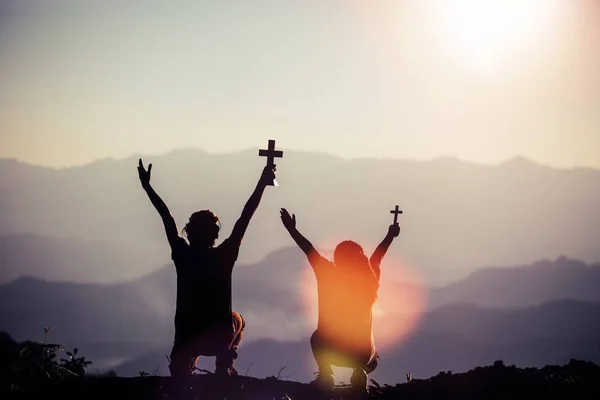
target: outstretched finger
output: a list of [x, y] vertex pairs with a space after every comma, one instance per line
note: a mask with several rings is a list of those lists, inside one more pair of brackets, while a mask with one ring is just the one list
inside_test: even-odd
[[152, 164], [151, 162], [148, 166], [148, 173], [150, 174], [152, 168]]
[[143, 165], [141, 157], [139, 160], [138, 167], [143, 168]]

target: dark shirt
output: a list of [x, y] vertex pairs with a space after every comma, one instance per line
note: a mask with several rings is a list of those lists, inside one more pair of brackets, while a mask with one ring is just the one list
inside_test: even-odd
[[[345, 347], [365, 350], [373, 348], [372, 321], [372, 307], [375, 300], [372, 284], [379, 281], [378, 267], [371, 266], [371, 273], [352, 274], [340, 269], [332, 262], [319, 255], [316, 252], [307, 257], [316, 275], [318, 295], [318, 325], [317, 330], [333, 341]], [[366, 280], [372, 278], [371, 285]]]
[[231, 325], [232, 301], [231, 279], [233, 267], [237, 259], [240, 247], [228, 238], [218, 246], [209, 248], [197, 248], [190, 245], [181, 237], [172, 247], [172, 260], [174, 261], [177, 273], [177, 290], [175, 324], [176, 336], [187, 336], [204, 332], [208, 329], [218, 326]]

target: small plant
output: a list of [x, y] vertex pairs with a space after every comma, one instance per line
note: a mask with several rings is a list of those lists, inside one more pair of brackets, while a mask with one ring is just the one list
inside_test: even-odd
[[85, 357], [77, 357], [78, 352], [78, 348], [74, 348], [73, 352], [66, 352], [68, 359], [61, 359], [62, 364], [61, 365], [65, 368], [77, 375], [81, 376], [85, 375], [85, 369], [87, 366], [92, 364], [92, 362], [85, 360]]
[[284, 375], [280, 374], [287, 368], [287, 366], [283, 366], [285, 367], [280, 368], [276, 376], [271, 376], [264, 378], [267, 380], [279, 380], [288, 378], [294, 375], [296, 373], [293, 373], [288, 375]]
[[[55, 360], [57, 352], [63, 351], [63, 346], [58, 344], [46, 344], [31, 341], [17, 342], [5, 332], [0, 332], [0, 389], [17, 390], [22, 388], [48, 379], [57, 378], [62, 378], [75, 375], [64, 367], [58, 365]], [[47, 326], [44, 331], [46, 335], [51, 330]], [[43, 340], [47, 342], [47, 336]]]
[[251, 363], [248, 367], [245, 372], [245, 376], [248, 376], [248, 374], [253, 365], [253, 363]]
[[47, 336], [48, 334], [51, 330], [52, 329], [51, 326], [46, 326], [44, 329], [45, 334], [44, 335], [44, 344], [48, 343], [47, 342]]
[[381, 390], [381, 385], [375, 380], [371, 378], [370, 381], [373, 386], [379, 390]]

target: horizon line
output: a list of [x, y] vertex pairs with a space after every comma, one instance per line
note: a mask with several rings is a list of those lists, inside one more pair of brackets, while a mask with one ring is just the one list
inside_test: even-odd
[[[467, 160], [455, 155], [443, 155], [427, 158], [414, 158], [400, 157], [396, 158], [371, 156], [347, 157], [329, 152], [316, 150], [300, 150], [282, 149], [288, 152], [321, 155], [346, 161], [362, 161], [366, 160], [385, 161], [399, 161], [419, 163], [426, 163], [437, 162], [447, 160], [457, 161], [464, 164], [469, 164], [484, 167], [501, 167], [511, 163], [520, 162], [527, 163], [535, 166], [557, 170], [567, 171], [574, 170], [585, 170], [600, 171], [600, 168], [585, 165], [569, 166], [559, 166], [541, 163], [524, 156], [518, 154], [507, 158], [498, 162], [486, 162]], [[226, 156], [257, 151], [257, 149], [248, 148], [229, 151], [210, 151], [197, 147], [181, 147], [158, 153], [146, 153], [145, 155], [139, 152], [134, 152], [127, 156], [119, 157], [112, 156], [100, 158], [84, 163], [64, 166], [58, 166], [39, 164], [24, 160], [17, 157], [0, 157], [0, 162], [14, 162], [33, 167], [48, 169], [59, 171], [81, 168], [105, 162], [124, 161], [131, 159], [151, 157], [166, 157], [181, 152], [197, 152], [212, 155]]]

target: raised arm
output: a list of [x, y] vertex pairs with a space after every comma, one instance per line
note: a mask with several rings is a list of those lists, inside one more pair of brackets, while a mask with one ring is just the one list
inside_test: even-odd
[[150, 179], [152, 164], [149, 164], [147, 170], [143, 167], [142, 159], [139, 159], [138, 172], [140, 181], [143, 188], [147, 194], [151, 202], [159, 214], [161, 216], [168, 240], [172, 248], [180, 238], [176, 223], [167, 206], [157, 193], [155, 191], [150, 184]]
[[266, 186], [275, 179], [275, 165], [271, 166], [267, 166], [264, 168], [260, 178], [252, 194], [245, 205], [239, 218], [236, 222], [229, 238], [232, 244], [240, 245], [251, 219], [259, 205]]
[[281, 208], [280, 213], [281, 219], [284, 226], [288, 231], [293, 239], [300, 248], [306, 255], [309, 259], [309, 261], [313, 261], [321, 257], [310, 241], [305, 238], [296, 228], [296, 221], [295, 214], [290, 216], [289, 212], [285, 208]]
[[395, 237], [399, 236], [400, 230], [399, 223], [389, 225], [388, 232], [385, 237], [375, 250], [370, 259], [370, 263], [372, 267], [375, 271], [379, 279], [380, 273], [380, 266], [381, 262], [393, 240]]

